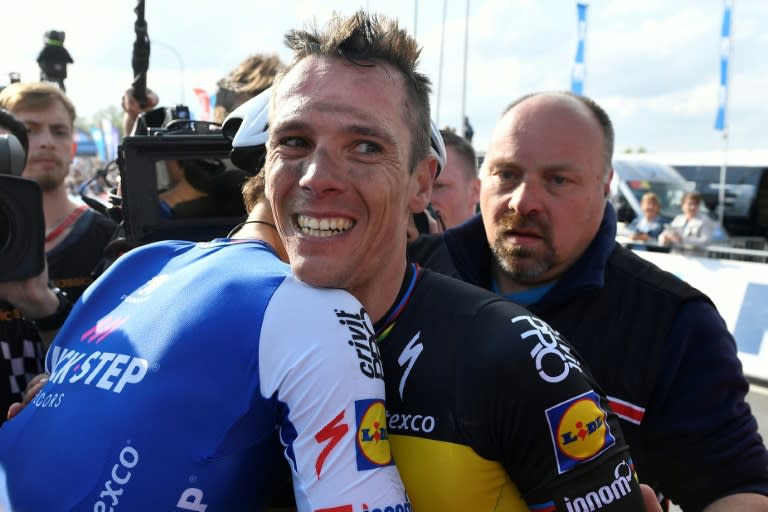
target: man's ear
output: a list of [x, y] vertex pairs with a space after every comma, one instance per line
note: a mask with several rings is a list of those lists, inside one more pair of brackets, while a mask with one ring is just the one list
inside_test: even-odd
[[412, 213], [419, 213], [425, 210], [431, 201], [432, 188], [437, 170], [437, 160], [430, 155], [421, 160], [414, 169], [411, 178], [411, 192], [408, 205], [409, 209]]
[[609, 172], [603, 185], [604, 189], [604, 198], [608, 198], [610, 194], [610, 189], [612, 178], [614, 172], [612, 167], [611, 167]]
[[477, 205], [479, 199], [481, 183], [479, 178], [473, 178], [469, 183], [469, 196], [473, 204]]

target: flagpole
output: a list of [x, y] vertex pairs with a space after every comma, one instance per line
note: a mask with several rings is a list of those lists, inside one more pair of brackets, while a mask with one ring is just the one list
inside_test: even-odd
[[443, 15], [441, 35], [440, 54], [438, 76], [438, 83], [436, 99], [435, 122], [438, 127], [440, 126], [439, 121], [440, 115], [441, 97], [444, 56], [444, 44], [446, 23], [447, 7], [447, 0], [444, 0], [443, 5]]
[[467, 72], [468, 50], [468, 36], [469, 22], [470, 0], [466, 0], [465, 24], [464, 47], [463, 75], [461, 109], [461, 118], [458, 126], [463, 126], [464, 120], [466, 117], [466, 96]]
[[586, 73], [585, 56], [586, 48], [587, 15], [588, 5], [586, 2], [577, 2], [577, 16], [578, 20], [577, 29], [578, 40], [576, 53], [572, 70], [571, 79], [571, 92], [577, 95], [583, 95]]
[[414, 23], [413, 34], [415, 39], [417, 39], [418, 17], [418, 0], [414, 0]]
[[722, 110], [722, 120], [723, 158], [720, 170], [718, 194], [718, 220], [722, 225], [724, 221], [726, 180], [728, 161], [729, 133], [729, 111], [728, 107], [729, 99], [729, 88], [732, 66], [734, 41], [733, 34], [733, 8], [736, 0], [727, 0], [723, 3], [725, 4], [724, 14], [722, 39], [721, 44], [724, 44], [727, 36], [728, 47], [727, 60], [724, 73], [722, 69], [722, 63], [723, 55], [721, 55], [721, 89], [722, 98], [720, 107]]

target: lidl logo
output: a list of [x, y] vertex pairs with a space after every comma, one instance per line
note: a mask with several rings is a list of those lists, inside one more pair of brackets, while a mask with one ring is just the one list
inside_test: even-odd
[[383, 400], [378, 399], [356, 400], [355, 407], [357, 424], [356, 445], [358, 470], [369, 470], [393, 464], [386, 426], [386, 412]]
[[582, 462], [592, 459], [616, 443], [607, 423], [607, 413], [599, 406], [599, 397], [594, 391], [590, 391], [545, 410], [555, 451], [560, 475]]

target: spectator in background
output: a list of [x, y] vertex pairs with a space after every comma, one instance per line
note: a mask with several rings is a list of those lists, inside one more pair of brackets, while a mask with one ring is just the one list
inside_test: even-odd
[[654, 192], [647, 192], [642, 196], [640, 206], [643, 213], [643, 217], [637, 217], [627, 226], [631, 232], [630, 239], [645, 242], [656, 242], [658, 237], [669, 222], [669, 219], [660, 215], [661, 207], [661, 203], [659, 198]]
[[227, 75], [218, 81], [214, 112], [214, 122], [221, 124], [229, 113], [246, 101], [270, 87], [277, 72], [283, 68], [283, 64], [276, 55], [254, 54], [245, 59]]
[[701, 249], [712, 241], [715, 230], [715, 223], [707, 216], [700, 213], [701, 195], [697, 192], [688, 192], [683, 197], [681, 206], [683, 213], [676, 216], [659, 237], [659, 243], [686, 249]]
[[441, 132], [447, 152], [446, 164], [436, 179], [434, 184], [431, 202], [438, 220], [443, 224], [443, 229], [453, 227], [462, 223], [474, 215], [476, 211], [479, 194], [480, 182], [477, 176], [477, 162], [474, 149], [468, 140], [458, 135], [452, 131], [443, 129]]

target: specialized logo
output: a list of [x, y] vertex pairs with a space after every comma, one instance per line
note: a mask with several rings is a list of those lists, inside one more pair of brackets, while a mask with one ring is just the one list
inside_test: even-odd
[[323, 448], [316, 461], [315, 466], [317, 476], [319, 479], [324, 462], [330, 453], [349, 431], [349, 426], [343, 422], [345, 414], [344, 409], [337, 416], [326, 425], [314, 436], [317, 443], [327, 443]]
[[139, 303], [147, 301], [156, 290], [170, 279], [170, 275], [161, 274], [154, 277], [140, 288], [126, 297], [124, 297], [126, 302], [133, 303]]
[[418, 414], [402, 414], [398, 413], [388, 414], [388, 430], [391, 431], [419, 433], [430, 433], [434, 431], [436, 422], [435, 417]]
[[420, 332], [418, 332], [408, 343], [402, 351], [398, 358], [398, 363], [400, 366], [405, 368], [401, 377], [399, 388], [400, 398], [403, 399], [404, 389], [406, 381], [417, 359], [423, 350], [423, 344], [419, 342]]
[[606, 419], [608, 414], [599, 406], [599, 397], [594, 391], [590, 391], [547, 409], [546, 414], [555, 451], [559, 473], [565, 473], [581, 462], [594, 458], [616, 443]]
[[377, 399], [368, 399], [355, 401], [355, 407], [357, 427], [356, 442], [357, 466], [358, 470], [370, 470], [393, 464], [386, 425], [386, 412], [383, 400]]
[[564, 503], [568, 512], [595, 511], [622, 499], [630, 494], [632, 490], [631, 485], [633, 478], [636, 478], [631, 459], [628, 461], [622, 461], [614, 468], [614, 480], [608, 484], [602, 486], [595, 490], [589, 492], [583, 497], [572, 498], [564, 497]]
[[383, 370], [381, 357], [378, 348], [370, 319], [365, 309], [361, 309], [359, 313], [348, 313], [342, 310], [334, 310], [341, 324], [346, 326], [349, 330], [351, 338], [347, 343], [355, 349], [357, 356], [360, 361], [359, 368], [364, 375], [370, 378], [374, 378], [383, 379]]
[[545, 381], [551, 383], [558, 383], [567, 378], [571, 369], [582, 371], [581, 364], [571, 353], [570, 347], [564, 343], [559, 334], [541, 319], [526, 315], [513, 318], [510, 322], [514, 323], [525, 321], [533, 328], [522, 333], [520, 338], [525, 339], [534, 336], [538, 342], [532, 349], [530, 353], [540, 377]]
[[93, 508], [94, 512], [104, 512], [113, 510], [119, 503], [119, 499], [124, 492], [124, 488], [129, 482], [132, 476], [132, 470], [139, 462], [139, 452], [131, 446], [129, 441], [127, 445], [123, 447], [118, 457], [118, 463], [114, 464], [110, 473], [111, 479], [106, 481], [103, 489], [99, 495], [100, 500], [95, 503]]
[[69, 349], [63, 349], [58, 346], [52, 346], [50, 350], [50, 366], [53, 370], [49, 378], [49, 383], [73, 383], [80, 382], [86, 385], [94, 385], [99, 388], [121, 394], [126, 385], [140, 383], [146, 375], [149, 365], [147, 359], [111, 352], [103, 352], [83, 353]]

